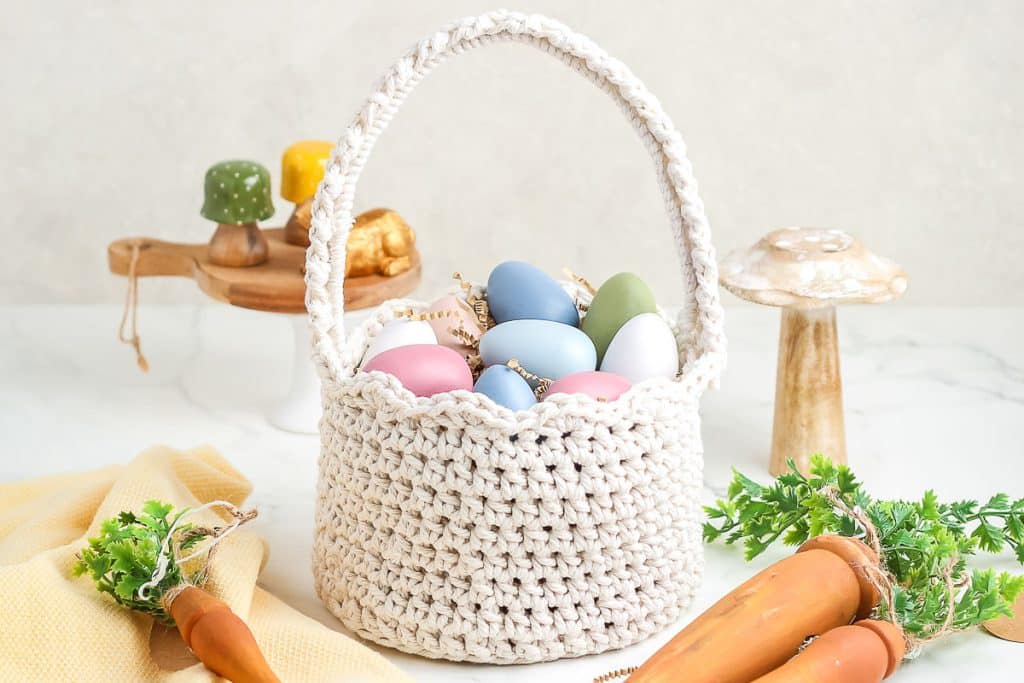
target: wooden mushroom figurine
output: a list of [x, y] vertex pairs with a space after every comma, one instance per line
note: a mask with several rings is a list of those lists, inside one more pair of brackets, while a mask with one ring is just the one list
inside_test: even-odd
[[282, 198], [295, 204], [294, 209], [285, 226], [285, 241], [299, 246], [308, 247], [310, 243], [308, 234], [310, 229], [312, 199], [324, 175], [326, 165], [333, 147], [331, 142], [317, 140], [299, 141], [287, 148], [282, 156], [282, 170], [281, 193]]
[[204, 203], [201, 210], [202, 216], [219, 224], [210, 242], [208, 254], [210, 262], [222, 266], [239, 267], [259, 265], [267, 260], [269, 251], [267, 239], [257, 225], [257, 221], [269, 218], [274, 212], [271, 196], [270, 175], [266, 168], [256, 162], [241, 160], [231, 160], [218, 163], [209, 168], [206, 174], [204, 188]]
[[771, 475], [787, 472], [786, 459], [793, 459], [801, 471], [807, 471], [811, 454], [822, 453], [838, 463], [847, 462], [835, 306], [842, 303], [884, 303], [905, 292], [908, 276], [898, 265], [867, 250], [860, 242], [841, 230], [801, 228], [785, 228], [771, 232], [750, 248], [736, 250], [723, 259], [720, 278], [723, 286], [741, 298], [762, 304], [782, 307], [770, 467]]

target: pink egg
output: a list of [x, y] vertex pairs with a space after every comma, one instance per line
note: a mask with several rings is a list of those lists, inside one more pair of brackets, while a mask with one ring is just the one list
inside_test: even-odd
[[603, 401], [613, 401], [630, 388], [631, 384], [627, 378], [614, 373], [603, 371], [584, 371], [567, 375], [552, 383], [544, 395], [545, 399], [556, 393], [576, 394], [581, 393]]
[[448, 315], [434, 319], [428, 321], [441, 345], [461, 351], [467, 348], [463, 341], [449, 332], [453, 328], [461, 328], [473, 336], [478, 336], [482, 334], [475, 315], [466, 303], [452, 295], [448, 295], [436, 301], [428, 308], [427, 313], [433, 313], [445, 311]]
[[462, 389], [471, 391], [473, 387], [472, 375], [464, 357], [452, 349], [443, 346], [431, 344], [419, 344], [398, 347], [384, 351], [374, 357], [362, 367], [363, 372], [381, 371], [393, 375], [408, 389], [418, 396], [431, 396], [439, 393]]

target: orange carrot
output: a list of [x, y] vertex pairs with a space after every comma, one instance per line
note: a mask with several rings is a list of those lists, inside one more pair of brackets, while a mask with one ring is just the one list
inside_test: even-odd
[[902, 629], [888, 622], [866, 620], [832, 629], [811, 642], [805, 649], [779, 668], [757, 679], [752, 683], [817, 683], [825, 681], [832, 683], [879, 683], [890, 676], [898, 667], [905, 653], [905, 644]]
[[262, 654], [250, 629], [225, 603], [201, 589], [187, 586], [170, 600], [169, 609], [183, 640], [206, 667], [234, 683], [279, 683], [277, 676], [273, 673]]
[[846, 561], [854, 570], [858, 580], [861, 598], [856, 615], [858, 619], [866, 619], [880, 602], [881, 597], [878, 589], [870, 579], [870, 575], [866, 568], [879, 566], [880, 559], [874, 550], [861, 541], [838, 535], [827, 534], [814, 537], [805, 542], [797, 551], [798, 553], [814, 549], [823, 549], [837, 555]]
[[806, 638], [850, 623], [873, 599], [877, 604], [877, 591], [866, 597], [862, 594], [867, 583], [861, 577], [864, 562], [874, 562], [872, 550], [855, 539], [834, 536], [834, 540], [820, 540], [762, 571], [720, 600], [692, 622], [641, 666], [628, 680], [632, 683], [675, 683], [682, 680], [692, 683], [747, 683], [770, 672], [792, 658]]

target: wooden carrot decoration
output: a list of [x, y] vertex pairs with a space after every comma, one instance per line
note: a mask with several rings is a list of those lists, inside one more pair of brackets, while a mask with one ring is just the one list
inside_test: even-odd
[[[878, 602], [878, 594], [865, 575], [865, 566], [877, 564], [878, 560], [871, 549], [856, 539], [834, 536], [815, 539], [795, 554], [767, 568], [727, 595], [692, 622], [629, 677], [630, 683], [673, 683], [682, 680], [692, 683], [747, 683], [774, 670], [793, 657], [807, 637], [822, 634], [833, 628], [850, 624], [854, 617], [867, 617]], [[737, 644], [742, 644], [743, 654], [736, 653]]]
[[[230, 511], [235, 521], [224, 527], [206, 528], [183, 522], [185, 516], [197, 510], [181, 510], [171, 519], [172, 505], [148, 500], [139, 514], [125, 512], [102, 523], [99, 536], [89, 539], [89, 545], [80, 552], [74, 570], [76, 576], [88, 573], [95, 580], [98, 590], [108, 593], [120, 604], [147, 614], [166, 625], [176, 625], [185, 643], [208, 669], [235, 683], [278, 683], [278, 679], [268, 665], [247, 625], [224, 603], [202, 589], [212, 551], [221, 539], [255, 516], [255, 512], [243, 513], [226, 501], [213, 501], [202, 508], [223, 507]], [[186, 569], [196, 564], [201, 565], [191, 572]]]
[[905, 638], [902, 629], [890, 622], [869, 620], [864, 620], [851, 625], [834, 628], [814, 640], [801, 652], [777, 669], [757, 679], [752, 683], [812, 683], [822, 681], [833, 683], [879, 683], [890, 676], [898, 667], [905, 654]]
[[906, 633], [908, 654], [916, 655], [924, 645], [952, 633], [971, 628], [999, 617], [1013, 617], [1014, 603], [1024, 592], [1024, 575], [971, 567], [974, 555], [1012, 550], [1024, 564], [1024, 498], [1012, 499], [1006, 493], [997, 493], [984, 502], [965, 500], [943, 502], [929, 489], [917, 500], [876, 500], [848, 467], [834, 463], [820, 455], [814, 455], [808, 475], [802, 474], [795, 465], [769, 485], [763, 485], [736, 471], [725, 498], [705, 508], [708, 519], [704, 526], [704, 541], [744, 545], [746, 560], [753, 559], [775, 543], [797, 545], [817, 534], [834, 534], [862, 538], [882, 560], [874, 581], [881, 589], [878, 617], [898, 622]]
[[[708, 543], [721, 538], [728, 544], [743, 541], [748, 561], [777, 541], [795, 545], [804, 542], [797, 555], [776, 563], [722, 599], [670, 641], [628, 679], [636, 683], [664, 683], [684, 680], [691, 683], [876, 683], [891, 675], [905, 656], [912, 658], [926, 643], [997, 617], [1012, 615], [1011, 605], [1024, 591], [1024, 576], [968, 569], [965, 559], [980, 550], [991, 552], [1024, 547], [1024, 500], [1014, 501], [999, 493], [982, 505], [973, 500], [941, 504], [933, 492], [927, 491], [920, 502], [873, 500], [845, 465], [836, 465], [819, 455], [811, 457], [811, 474], [805, 477], [794, 465], [771, 486], [763, 486], [736, 471], [726, 499], [709, 508], [703, 536]], [[819, 636], [797, 655], [793, 656], [807, 636]], [[886, 622], [866, 619], [875, 612]], [[849, 625], [853, 614], [862, 620]], [[1002, 528], [988, 520], [1002, 520]]]
[[201, 589], [194, 587], [185, 587], [170, 604], [170, 612], [176, 623], [183, 640], [203, 663], [213, 671], [236, 683], [276, 683], [278, 679], [269, 668], [251, 632], [243, 621], [224, 603]]

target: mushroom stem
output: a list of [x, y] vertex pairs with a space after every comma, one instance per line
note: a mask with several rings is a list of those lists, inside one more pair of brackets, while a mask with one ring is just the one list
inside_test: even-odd
[[312, 197], [296, 204], [294, 209], [285, 226], [284, 238], [287, 243], [299, 246], [306, 247], [310, 246], [309, 233], [311, 218], [311, 211]]
[[822, 453], [838, 464], [847, 462], [835, 306], [813, 309], [783, 308], [781, 320], [776, 385], [775, 408], [770, 465], [771, 475], [778, 475], [788, 471], [786, 460], [792, 458], [801, 472], [808, 472], [811, 454]]
[[219, 224], [209, 244], [208, 254], [210, 262], [220, 266], [239, 267], [258, 265], [265, 262], [268, 258], [269, 246], [266, 238], [255, 222], [239, 224]]

